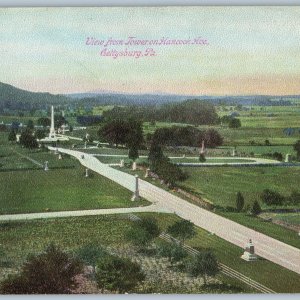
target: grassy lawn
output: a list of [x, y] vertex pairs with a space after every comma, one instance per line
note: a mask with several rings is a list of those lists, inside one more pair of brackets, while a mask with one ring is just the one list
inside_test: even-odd
[[[249, 216], [244, 213], [238, 213], [222, 212], [221, 215], [247, 227], [250, 228], [274, 238], [292, 246], [296, 247], [300, 249], [300, 240], [297, 232], [287, 229], [279, 225], [269, 222], [264, 221], [260, 218]], [[299, 221], [299, 215], [298, 218]]]
[[270, 217], [275, 220], [280, 220], [293, 225], [300, 225], [300, 213], [282, 213], [278, 214], [274, 213], [273, 214], [269, 214]]
[[183, 167], [184, 170], [190, 175], [188, 179], [181, 184], [200, 193], [206, 198], [210, 200], [217, 205], [224, 206], [231, 206], [235, 207], [236, 193], [241, 191], [245, 199], [245, 204], [252, 204], [254, 200], [259, 200], [261, 192], [267, 188], [281, 193], [287, 197], [293, 190], [300, 191], [299, 183], [300, 175], [300, 167], [223, 167], [209, 167], [193, 168]]
[[83, 177], [85, 172], [83, 168], [78, 166], [72, 169], [64, 169], [50, 170], [47, 172], [40, 170], [5, 172], [0, 172], [0, 187], [1, 185], [0, 214], [13, 213], [20, 213], [50, 211], [78, 210], [108, 208], [129, 207], [149, 204], [144, 199], [137, 203], [130, 200], [132, 193], [128, 190], [118, 185], [102, 176], [90, 173], [92, 176], [88, 178]]
[[[70, 251], [74, 251], [82, 246], [90, 243], [95, 244], [99, 244], [113, 248], [121, 247], [126, 244], [125, 234], [131, 225], [131, 221], [127, 220], [122, 216], [114, 215], [116, 216], [101, 216], [38, 220], [19, 222], [0, 223], [1, 229], [0, 233], [1, 247], [14, 264], [16, 266], [23, 262], [28, 253], [37, 253], [42, 250], [52, 241], [63, 249]], [[196, 248], [210, 248], [217, 256], [218, 260], [251, 278], [262, 283], [278, 292], [299, 292], [299, 275], [270, 262], [263, 260], [251, 263], [241, 260], [240, 257], [243, 251], [239, 248], [197, 227], [197, 236], [187, 243]], [[158, 220], [161, 229], [165, 230], [167, 226], [178, 220], [178, 217], [172, 214], [155, 214], [143, 213], [142, 215], [150, 215], [154, 217]], [[221, 275], [222, 280], [239, 285], [244, 286], [244, 284]], [[270, 276], [270, 274], [276, 274], [276, 276]], [[250, 289], [244, 290], [250, 292]]]

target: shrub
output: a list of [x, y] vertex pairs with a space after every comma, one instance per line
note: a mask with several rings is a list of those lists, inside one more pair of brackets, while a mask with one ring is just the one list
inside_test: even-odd
[[254, 216], [256, 216], [261, 213], [261, 208], [257, 200], [255, 201], [254, 202], [251, 208], [250, 213]]
[[265, 204], [270, 206], [273, 205], [282, 205], [284, 201], [284, 197], [279, 193], [271, 190], [270, 189], [266, 189], [262, 192], [261, 197], [261, 199]]
[[138, 264], [133, 262], [126, 258], [120, 258], [112, 255], [108, 255], [103, 257], [98, 261], [96, 271], [96, 280], [98, 287], [102, 289], [102, 293], [104, 289], [111, 291], [115, 291], [120, 293], [131, 292], [133, 291], [135, 287], [145, 279], [145, 276]]

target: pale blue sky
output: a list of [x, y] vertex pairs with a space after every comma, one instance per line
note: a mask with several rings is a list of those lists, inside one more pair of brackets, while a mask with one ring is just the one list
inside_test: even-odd
[[[217, 7], [123, 8], [54, 8], [0, 9], [0, 29], [1, 81], [34, 91], [48, 91], [54, 93], [64, 93], [100, 90], [111, 90], [123, 92], [162, 92], [200, 95], [247, 94], [300, 94], [300, 7]], [[85, 46], [86, 37], [125, 39], [129, 36], [133, 36], [143, 39], [159, 39], [163, 37], [183, 39], [198, 37], [206, 38], [209, 42], [209, 46], [173, 46], [155, 47], [158, 56], [146, 58], [119, 58], [103, 57], [99, 55], [100, 46]], [[117, 46], [109, 48], [121, 50], [127, 47]]]

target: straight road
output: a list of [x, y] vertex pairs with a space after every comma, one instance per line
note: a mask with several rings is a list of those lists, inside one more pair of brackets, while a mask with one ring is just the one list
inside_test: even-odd
[[[173, 212], [182, 218], [189, 220], [198, 226], [242, 248], [244, 248], [248, 241], [252, 239], [257, 254], [262, 257], [293, 271], [300, 274], [300, 250], [261, 233], [251, 229], [192, 204], [146, 181], [139, 179], [139, 190], [142, 197], [155, 204], [162, 209], [168, 211]], [[91, 155], [82, 152], [60, 148], [57, 151], [71, 155], [77, 158], [82, 165], [110, 179], [131, 191], [135, 191], [135, 178], [131, 175], [112, 168], [107, 165], [102, 163], [97, 159]], [[52, 147], [49, 147], [50, 150], [56, 150]]]
[[51, 212], [37, 213], [14, 214], [4, 215], [0, 215], [0, 222], [23, 220], [45, 219], [52, 218], [68, 217], [89, 216], [113, 214], [125, 214], [143, 212], [168, 212], [157, 206], [152, 204], [152, 205], [140, 207], [123, 208], [101, 209], [86, 210], [68, 211]]

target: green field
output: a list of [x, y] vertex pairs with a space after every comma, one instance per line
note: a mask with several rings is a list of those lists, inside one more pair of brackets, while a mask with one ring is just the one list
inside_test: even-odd
[[300, 192], [299, 182], [300, 178], [300, 167], [231, 167], [208, 167], [194, 168], [182, 167], [189, 174], [189, 178], [183, 182], [183, 185], [200, 193], [206, 198], [212, 201], [217, 205], [225, 207], [226, 206], [231, 206], [235, 207], [236, 193], [241, 191], [245, 199], [245, 204], [252, 204], [255, 200], [259, 200], [260, 194], [264, 189], [270, 189], [279, 192], [287, 197], [294, 190]]
[[[114, 215], [116, 216], [101, 216], [53, 219], [18, 222], [0, 223], [1, 229], [0, 233], [1, 247], [16, 267], [24, 261], [27, 253], [38, 253], [47, 245], [52, 241], [63, 249], [70, 251], [75, 251], [82, 246], [88, 244], [99, 244], [111, 247], [112, 249], [124, 246], [127, 242], [125, 238], [125, 232], [130, 228], [131, 222], [123, 216]], [[187, 243], [196, 248], [210, 248], [216, 255], [218, 260], [253, 279], [262, 283], [278, 292], [299, 292], [299, 275], [265, 260], [260, 260], [249, 264], [241, 259], [242, 249], [231, 244], [197, 227], [197, 236]], [[150, 214], [157, 219], [162, 230], [165, 230], [167, 226], [179, 219], [174, 214]], [[221, 279], [232, 283], [232, 280], [222, 275]], [[244, 284], [234, 281], [236, 285], [241, 284], [244, 288]], [[270, 274], [276, 274], [276, 276], [270, 276]]]
[[79, 210], [90, 209], [125, 207], [129, 207], [149, 204], [144, 200], [137, 202], [133, 202], [129, 199], [133, 196], [131, 192], [100, 175], [90, 172], [92, 176], [88, 178], [84, 178], [85, 170], [81, 167], [77, 167], [73, 169], [62, 169], [45, 171], [41, 170], [37, 170], [8, 172], [0, 172], [0, 184], [1, 188], [0, 209], [0, 214], [13, 213], [19, 213], [51, 211]]

